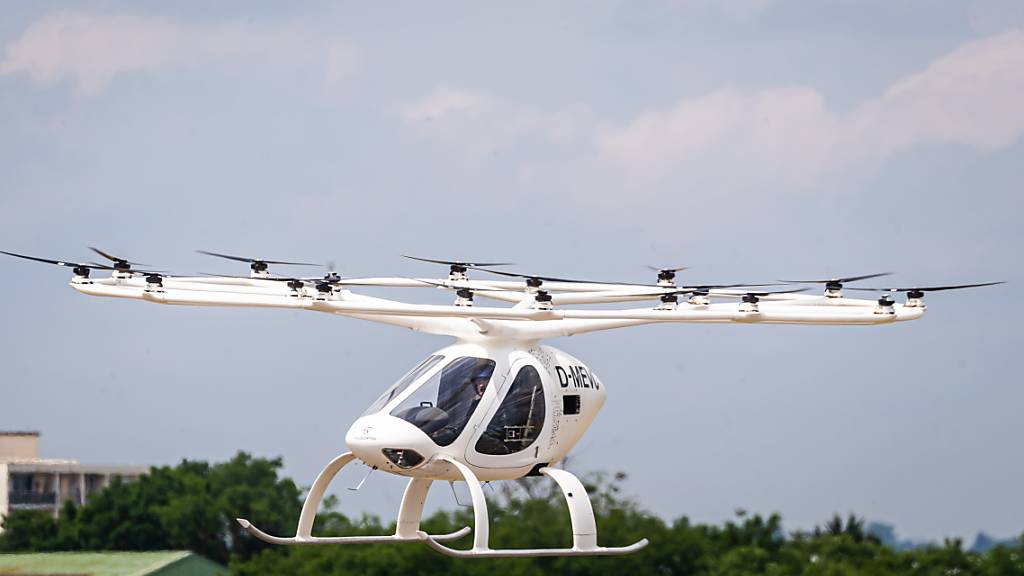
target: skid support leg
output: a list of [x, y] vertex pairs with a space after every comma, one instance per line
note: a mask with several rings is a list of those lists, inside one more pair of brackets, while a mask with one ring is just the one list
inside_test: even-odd
[[350, 452], [346, 452], [333, 459], [318, 475], [305, 499], [300, 515], [295, 538], [310, 538], [315, 517], [327, 488], [339, 471], [356, 457]]
[[237, 519], [241, 526], [258, 539], [273, 544], [288, 545], [311, 544], [357, 544], [422, 541], [428, 537], [443, 541], [460, 538], [469, 532], [470, 528], [466, 527], [456, 532], [432, 536], [419, 531], [419, 524], [427, 492], [431, 484], [430, 480], [412, 478], [408, 484], [400, 509], [395, 535], [334, 537], [315, 537], [311, 535], [314, 520], [327, 488], [340, 470], [355, 458], [351, 452], [340, 455], [330, 462], [318, 475], [303, 504], [295, 536], [290, 538], [274, 536], [264, 532], [244, 519]]
[[440, 543], [436, 537], [427, 536], [426, 542], [429, 546], [446, 555], [457, 557], [529, 557], [552, 556], [607, 556], [628, 554], [641, 549], [649, 543], [646, 538], [626, 547], [602, 547], [597, 545], [597, 530], [593, 510], [583, 484], [572, 474], [562, 469], [542, 468], [540, 472], [552, 478], [560, 487], [568, 503], [573, 533], [573, 547], [560, 549], [490, 549], [488, 545], [489, 531], [487, 508], [481, 485], [472, 470], [463, 464], [451, 459], [445, 460], [458, 469], [469, 487], [474, 509], [474, 539], [473, 548], [469, 550], [452, 549]]
[[539, 472], [553, 479], [559, 486], [568, 504], [573, 534], [573, 550], [597, 550], [597, 528], [591, 502], [583, 485], [576, 476], [564, 470], [545, 467], [539, 470]]

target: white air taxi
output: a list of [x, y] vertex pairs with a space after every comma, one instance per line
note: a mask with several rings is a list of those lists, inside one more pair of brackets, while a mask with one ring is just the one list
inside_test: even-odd
[[[351, 426], [344, 440], [348, 448], [321, 471], [306, 497], [294, 537], [269, 536], [245, 519], [238, 520], [255, 537], [273, 544], [339, 544], [422, 542], [442, 553], [457, 557], [622, 555], [644, 548], [646, 539], [624, 547], [600, 547], [594, 514], [584, 486], [572, 473], [556, 467], [583, 436], [606, 401], [606, 385], [584, 362], [540, 342], [544, 339], [656, 323], [800, 324], [805, 325], [873, 325], [916, 320], [925, 313], [925, 292], [998, 284], [992, 283], [908, 288], [858, 288], [883, 292], [877, 300], [845, 298], [844, 283], [883, 276], [879, 274], [822, 280], [785, 282], [824, 284], [824, 295], [799, 294], [806, 289], [763, 290], [780, 284], [677, 285], [674, 278], [681, 268], [657, 269], [658, 281], [650, 285], [586, 281], [518, 274], [488, 269], [505, 264], [416, 259], [449, 266], [448, 278], [343, 278], [332, 272], [319, 279], [271, 275], [268, 266], [307, 264], [203, 253], [250, 264], [250, 276], [175, 276], [131, 267], [136, 263], [93, 249], [112, 264], [66, 262], [4, 252], [12, 256], [73, 268], [72, 288], [86, 295], [135, 299], [158, 304], [304, 309], [378, 322], [455, 338], [455, 342], [430, 355], [379, 396]], [[515, 479], [530, 475], [546, 475], [559, 485], [569, 506], [574, 546], [566, 549], [492, 549], [488, 542], [488, 512], [480, 481]], [[394, 534], [377, 536], [313, 537], [313, 521], [327, 487], [342, 467], [357, 459], [374, 468], [409, 478]], [[426, 494], [434, 480], [467, 482], [474, 509], [473, 546], [466, 551], [443, 544], [469, 534], [469, 526], [450, 534], [428, 534], [419, 529]], [[450, 289], [457, 295], [453, 305], [412, 304], [357, 294], [349, 289], [354, 286]], [[580, 305], [659, 300], [655, 307], [580, 309]], [[470, 280], [466, 273], [477, 269], [515, 280]], [[511, 303], [511, 307], [475, 306], [474, 295]], [[906, 292], [906, 301], [898, 304], [889, 297], [890, 292]], [[110, 271], [110, 277], [91, 278], [93, 270]]]

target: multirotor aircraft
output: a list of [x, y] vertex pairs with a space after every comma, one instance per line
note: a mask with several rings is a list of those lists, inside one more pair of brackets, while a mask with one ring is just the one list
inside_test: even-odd
[[[348, 450], [331, 461], [318, 475], [304, 501], [294, 537], [270, 536], [245, 519], [237, 520], [251, 535], [274, 545], [422, 542], [441, 553], [458, 557], [557, 556], [623, 555], [645, 547], [647, 539], [622, 547], [599, 546], [593, 509], [582, 482], [573, 474], [557, 466], [583, 436], [606, 401], [606, 384], [582, 361], [541, 341], [550, 338], [659, 323], [801, 324], [805, 325], [874, 325], [915, 320], [925, 314], [924, 296], [926, 292], [994, 285], [1000, 282], [908, 288], [853, 288], [881, 292], [879, 299], [850, 299], [843, 294], [844, 284], [887, 274], [761, 284], [676, 284], [675, 277], [683, 268], [652, 268], [658, 275], [654, 284], [578, 280], [516, 273], [491, 269], [505, 264], [409, 258], [450, 267], [448, 276], [440, 279], [395, 277], [344, 278], [332, 271], [318, 279], [270, 274], [269, 265], [312, 265], [203, 252], [208, 255], [250, 264], [249, 276], [179, 276], [132, 267], [139, 264], [92, 249], [111, 264], [67, 262], [3, 252], [8, 255], [72, 268], [71, 287], [86, 295], [134, 299], [158, 304], [298, 309], [335, 314], [451, 337], [456, 341], [430, 355], [380, 395], [350, 427], [344, 439]], [[568, 504], [573, 535], [572, 548], [524, 549], [491, 549], [488, 536], [488, 509], [480, 482], [518, 479], [526, 476], [547, 476], [558, 484]], [[315, 516], [328, 486], [343, 467], [355, 461], [408, 479], [393, 535], [319, 537], [311, 535]], [[474, 511], [473, 546], [465, 551], [444, 544], [470, 533], [469, 526], [449, 534], [427, 534], [419, 528], [427, 492], [434, 480], [463, 481], [468, 485]], [[354, 287], [427, 288], [455, 291], [452, 305], [413, 304], [355, 293]], [[584, 309], [584, 305], [651, 301], [658, 301], [654, 307]], [[476, 295], [513, 304], [507, 307], [475, 305]], [[799, 284], [824, 284], [823, 295], [805, 295]], [[469, 279], [469, 271], [491, 273], [505, 280]], [[889, 296], [896, 291], [907, 295], [901, 304]], [[92, 278], [92, 271], [110, 272], [110, 277]]]

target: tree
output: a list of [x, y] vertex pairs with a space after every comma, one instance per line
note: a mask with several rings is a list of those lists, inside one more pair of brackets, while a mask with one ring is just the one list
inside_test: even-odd
[[[636, 554], [613, 558], [564, 557], [461, 560], [441, 555], [419, 543], [349, 546], [267, 546], [247, 535], [233, 520], [243, 515], [278, 534], [293, 531], [300, 508], [300, 492], [291, 480], [279, 476], [282, 461], [254, 458], [241, 452], [226, 463], [212, 464], [187, 460], [174, 467], [160, 467], [133, 483], [115, 482], [79, 509], [68, 503], [57, 520], [44, 513], [15, 511], [5, 521], [6, 534], [0, 535], [0, 551], [31, 550], [147, 550], [186, 548], [229, 565], [236, 575], [255, 576], [286, 574], [298, 576], [416, 574], [424, 576], [485, 576], [548, 573], [582, 575], [795, 576], [1024, 576], [1024, 537], [1012, 545], [1000, 545], [982, 554], [963, 550], [960, 540], [907, 551], [897, 550], [866, 534], [863, 520], [852, 514], [845, 518], [836, 515], [812, 531], [787, 533], [778, 514], [764, 516], [737, 510], [736, 518], [721, 525], [692, 524], [685, 516], [669, 524], [620, 493], [621, 476], [592, 475], [584, 481], [592, 499], [603, 545], [624, 545], [648, 537], [651, 544]], [[491, 496], [491, 545], [496, 548], [566, 547], [572, 542], [567, 506], [558, 487], [547, 478], [526, 478], [498, 484]], [[314, 526], [318, 535], [386, 534], [394, 531], [394, 523], [386, 524], [372, 516], [349, 518], [332, 509], [337, 500], [328, 498]], [[423, 521], [423, 529], [431, 533], [448, 533], [473, 523], [472, 510], [461, 507], [434, 513]], [[453, 546], [469, 548], [472, 537], [467, 536]]]
[[156, 467], [136, 481], [127, 484], [116, 477], [109, 487], [91, 497], [88, 503], [79, 510], [68, 504], [59, 520], [54, 520], [46, 515], [16, 512], [7, 519], [5, 532], [0, 538], [0, 550], [149, 550], [188, 549], [225, 564], [232, 558], [247, 559], [266, 546], [240, 529], [234, 518], [246, 517], [276, 532], [294, 527], [301, 507], [300, 491], [291, 480], [278, 478], [281, 460], [256, 458], [241, 451], [228, 462], [214, 465], [187, 460], [175, 467]]

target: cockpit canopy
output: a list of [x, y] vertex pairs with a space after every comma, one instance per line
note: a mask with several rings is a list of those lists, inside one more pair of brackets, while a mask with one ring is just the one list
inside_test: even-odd
[[489, 384], [495, 369], [495, 360], [466, 356], [455, 358], [444, 364], [439, 370], [435, 369], [444, 356], [436, 355], [428, 358], [399, 381], [374, 402], [365, 414], [374, 413], [381, 410], [413, 384], [427, 378], [396, 406], [389, 411], [391, 415], [407, 421], [421, 429], [439, 446], [448, 446], [457, 439], [475, 411]]
[[441, 355], [432, 355], [426, 359], [406, 374], [388, 389], [370, 405], [362, 415], [363, 416], [377, 413], [395, 398], [402, 394], [408, 387], [431, 369], [445, 357]]
[[[547, 409], [543, 379], [536, 366], [514, 361], [510, 385], [489, 396], [485, 407], [479, 406], [494, 378], [497, 365], [494, 359], [458, 354], [436, 354], [427, 358], [388, 389], [364, 412], [364, 416], [385, 411], [390, 415], [409, 422], [421, 430], [438, 446], [449, 446], [458, 439], [477, 410], [488, 410], [492, 402], [498, 405], [488, 422], [484, 423], [479, 436], [472, 445], [475, 452], [485, 455], [502, 456], [520, 452], [533, 445], [544, 425]], [[505, 380], [498, 378], [496, 386]]]

